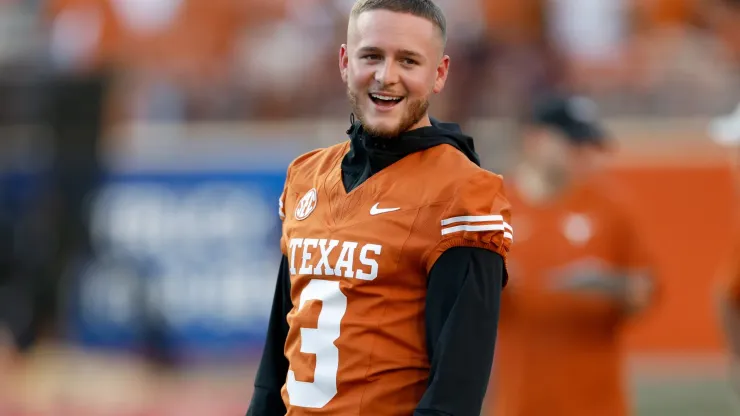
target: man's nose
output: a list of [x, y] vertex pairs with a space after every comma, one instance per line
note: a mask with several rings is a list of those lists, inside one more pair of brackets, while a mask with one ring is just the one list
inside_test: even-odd
[[399, 71], [396, 64], [391, 60], [387, 60], [384, 64], [378, 68], [375, 74], [375, 80], [383, 85], [390, 85], [395, 84], [399, 82]]

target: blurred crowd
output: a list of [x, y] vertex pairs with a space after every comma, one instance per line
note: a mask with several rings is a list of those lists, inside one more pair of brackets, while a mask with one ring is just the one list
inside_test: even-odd
[[[31, 68], [49, 68], [38, 62], [50, 63], [57, 71], [103, 73], [113, 81], [107, 114], [111, 121], [149, 120], [168, 121], [270, 119], [323, 116], [340, 117], [347, 112], [342, 83], [338, 81], [337, 54], [345, 35], [350, 0], [3, 0], [0, 4], [0, 75], [27, 77]], [[607, 115], [680, 115], [711, 114], [726, 110], [738, 94], [737, 68], [732, 69], [740, 54], [731, 40], [740, 36], [736, 16], [724, 10], [726, 2], [708, 0], [440, 0], [449, 20], [449, 50], [453, 67], [450, 88], [441, 96], [436, 111], [438, 117], [463, 122], [471, 118], [518, 115], [541, 92], [561, 88], [595, 97]]]

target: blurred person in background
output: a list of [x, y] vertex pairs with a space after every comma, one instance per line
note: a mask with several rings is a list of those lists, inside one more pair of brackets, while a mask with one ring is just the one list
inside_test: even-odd
[[[7, 296], [3, 296], [3, 292], [6, 292], [14, 274], [14, 266], [15, 260], [13, 254], [13, 245], [14, 235], [12, 221], [0, 210], [0, 374], [6, 373], [11, 357], [15, 351], [16, 341], [17, 337], [12, 330], [12, 311], [8, 306], [8, 301]], [[2, 200], [2, 188], [0, 185], [0, 200]]]
[[[720, 289], [718, 293], [720, 322], [725, 335], [730, 359], [730, 372], [731, 382], [736, 392], [740, 395], [740, 208], [740, 193], [735, 197], [737, 217], [735, 224], [735, 231], [733, 244], [719, 272]], [[740, 103], [734, 112], [728, 116], [716, 118], [710, 125], [710, 135], [715, 142], [732, 150], [732, 162], [734, 166], [736, 175], [740, 175]]]
[[265, 345], [248, 416], [373, 414], [378, 415], [479, 415], [488, 383], [496, 338], [500, 294], [506, 280], [505, 259], [512, 241], [508, 204], [503, 192], [501, 177], [481, 169], [472, 138], [463, 134], [457, 126], [432, 120], [428, 112], [430, 97], [443, 91], [451, 58], [445, 54], [446, 32], [445, 15], [431, 0], [359, 0], [350, 13], [346, 44], [340, 46], [339, 66], [353, 112], [348, 141], [301, 156], [289, 166], [279, 209], [283, 225], [281, 244], [283, 253]]
[[668, 115], [693, 116], [697, 114], [712, 114], [734, 103], [738, 85], [721, 32], [736, 20], [725, 20], [726, 13], [725, 6], [717, 3], [725, 0], [698, 1], [694, 0], [660, 0], [652, 2], [634, 2], [631, 10], [634, 31], [631, 41], [627, 64], [631, 69], [632, 85], [638, 87], [622, 98], [629, 100], [629, 106], [638, 114], [652, 113]]
[[[253, 111], [250, 116], [259, 119], [290, 118], [297, 113], [315, 115], [331, 114], [332, 110], [344, 107], [343, 90], [333, 77], [335, 52], [333, 47], [340, 37], [346, 35], [346, 17], [353, 2], [345, 0], [302, 0], [285, 2], [281, 19], [265, 20], [254, 26], [244, 38], [240, 56], [240, 70], [245, 76], [246, 93]], [[289, 66], [284, 63], [283, 56], [290, 56], [294, 59]], [[311, 81], [307, 83], [307, 75], [311, 71]]]
[[[52, 290], [42, 292], [48, 300], [40, 303], [53, 310], [60, 292], [57, 282], [61, 276], [72, 275], [73, 267], [93, 261], [101, 254], [94, 252], [90, 239], [90, 202], [99, 186], [103, 167], [98, 157], [103, 139], [112, 126], [131, 121], [158, 121], [181, 122], [201, 118], [221, 118], [233, 111], [233, 99], [237, 94], [229, 84], [238, 35], [249, 26], [271, 18], [281, 7], [280, 2], [222, 0], [207, 2], [196, 0], [127, 1], [109, 0], [49, 0], [45, 5], [48, 28], [50, 60], [53, 74], [49, 96], [49, 119], [57, 142], [54, 167], [52, 203], [47, 203], [48, 216], [53, 217], [53, 233], [60, 242], [48, 272]], [[151, 293], [142, 293], [137, 297], [141, 314], [140, 342], [146, 355], [155, 363], [170, 367], [174, 360], [165, 336], [168, 327], [147, 302]]]
[[114, 81], [110, 88], [111, 97], [106, 100], [106, 116], [116, 122], [129, 120], [184, 121], [206, 118], [242, 117], [237, 96], [242, 92], [234, 86], [235, 61], [240, 39], [244, 32], [248, 35], [252, 26], [269, 23], [282, 14], [282, 1], [265, 2], [258, 0], [219, 0], [208, 2], [197, 0], [49, 0], [46, 9], [50, 23], [52, 57], [56, 66], [70, 72], [81, 74], [98, 74], [102, 71]]
[[[17, 234], [17, 227], [12, 216], [0, 208], [0, 374], [2, 374], [4, 365], [8, 365], [15, 354], [20, 351], [25, 351], [31, 344], [32, 319], [29, 295], [29, 276], [25, 275], [21, 269], [21, 260], [18, 255]], [[0, 200], [2, 200], [2, 186], [0, 186]]]
[[89, 259], [93, 255], [90, 241], [88, 205], [102, 178], [102, 169], [98, 155], [104, 128], [105, 103], [112, 76], [111, 65], [115, 62], [110, 44], [114, 39], [106, 10], [100, 2], [65, 0], [51, 0], [42, 4], [39, 11], [45, 12], [44, 53], [43, 68], [33, 83], [43, 93], [43, 102], [34, 122], [48, 126], [50, 135], [49, 161], [40, 174], [42, 192], [25, 211], [21, 231], [17, 232], [16, 253], [23, 252], [26, 258], [21, 266], [25, 274], [23, 286], [30, 290], [32, 300], [31, 327], [25, 343], [33, 345], [59, 339], [60, 319], [74, 266]]
[[[455, 58], [455, 72], [456, 76], [449, 79], [449, 86], [435, 101], [436, 112], [440, 116], [460, 124], [464, 127], [471, 117], [476, 117], [488, 113], [483, 105], [482, 99], [487, 99], [485, 92], [491, 89], [488, 83], [492, 78], [486, 75], [491, 73], [491, 59], [492, 47], [485, 34], [486, 23], [483, 8], [485, 1], [477, 0], [462, 2], [454, 0], [440, 0], [436, 2], [445, 13], [448, 27], [448, 49]], [[475, 84], [468, 81], [472, 79], [476, 79]]]
[[547, 39], [560, 58], [565, 67], [566, 81], [571, 88], [583, 93], [593, 94], [617, 88], [623, 81], [625, 68], [630, 62], [626, 55], [629, 36], [631, 35], [630, 12], [631, 0], [544, 0], [544, 25]]
[[55, 180], [45, 169], [51, 146], [45, 135], [41, 141], [35, 126], [49, 125], [46, 110], [53, 105], [54, 94], [48, 82], [47, 69], [40, 63], [46, 63], [38, 45], [44, 37], [37, 35], [34, 17], [38, 5], [28, 1], [12, 0], [0, 3], [0, 108], [0, 225], [0, 374], [4, 373], [2, 366], [11, 362], [10, 357], [18, 357], [31, 349], [52, 320], [55, 301], [54, 284], [48, 271], [51, 266], [49, 253], [54, 245], [55, 232], [47, 226], [49, 221], [36, 215], [47, 200], [43, 194], [46, 189], [40, 182]]
[[708, 19], [713, 29], [724, 44], [727, 57], [737, 65], [740, 65], [740, 24], [737, 23], [740, 21], [740, 0], [714, 0], [707, 3]]
[[512, 117], [531, 107], [532, 99], [563, 80], [563, 66], [556, 54], [551, 41], [547, 36], [546, 27], [549, 6], [547, 1], [539, 0], [482, 0], [481, 11], [484, 21], [484, 35], [478, 47], [466, 52], [474, 63], [462, 79], [476, 79], [476, 83], [466, 82], [466, 89], [476, 92], [472, 95], [475, 101], [466, 95], [455, 106], [460, 108], [459, 112], [470, 113], [474, 116], [487, 116]]
[[511, 288], [502, 295], [500, 332], [492, 384], [490, 414], [520, 416], [623, 416], [629, 414], [622, 371], [621, 330], [626, 320], [645, 309], [652, 299], [652, 283], [638, 228], [624, 209], [618, 193], [597, 179], [608, 152], [609, 140], [597, 120], [594, 103], [583, 97], [551, 96], [538, 102], [523, 128], [520, 163], [509, 179], [508, 191], [514, 212], [513, 225], [516, 230], [516, 249], [510, 257]]
[[[735, 208], [738, 213], [735, 226], [735, 239], [726, 259], [719, 272], [720, 289], [718, 293], [718, 298], [720, 323], [725, 335], [730, 359], [730, 370], [731, 382], [736, 392], [740, 393], [740, 209]], [[717, 33], [725, 42], [729, 55], [740, 69], [740, 26], [738, 22], [740, 18], [740, 0], [717, 0], [711, 3], [710, 12], [710, 22]], [[731, 161], [735, 169], [735, 174], [740, 176], [740, 103], [732, 114], [715, 119], [710, 125], [709, 133], [711, 138], [717, 143], [730, 149]], [[736, 204], [740, 202], [740, 193], [736, 197]]]

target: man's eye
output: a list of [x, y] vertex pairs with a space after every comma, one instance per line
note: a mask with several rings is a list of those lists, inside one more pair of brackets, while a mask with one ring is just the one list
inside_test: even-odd
[[380, 60], [381, 58], [379, 55], [375, 54], [370, 54], [372, 55], [367, 55], [363, 57], [363, 59], [370, 60]]
[[415, 60], [407, 58], [406, 58], [402, 60], [402, 63], [405, 65], [415, 65], [418, 63]]

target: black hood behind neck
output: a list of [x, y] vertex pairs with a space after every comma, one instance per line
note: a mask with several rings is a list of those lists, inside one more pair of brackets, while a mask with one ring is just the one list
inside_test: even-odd
[[475, 150], [473, 139], [463, 133], [457, 124], [440, 122], [432, 118], [432, 126], [424, 127], [405, 132], [393, 139], [373, 137], [365, 131], [361, 124], [352, 118], [352, 125], [347, 132], [350, 136], [351, 144], [350, 150], [344, 158], [341, 165], [345, 189], [349, 192], [377, 173], [408, 155], [443, 144], [448, 144], [458, 149], [477, 165], [480, 165], [480, 160]]

